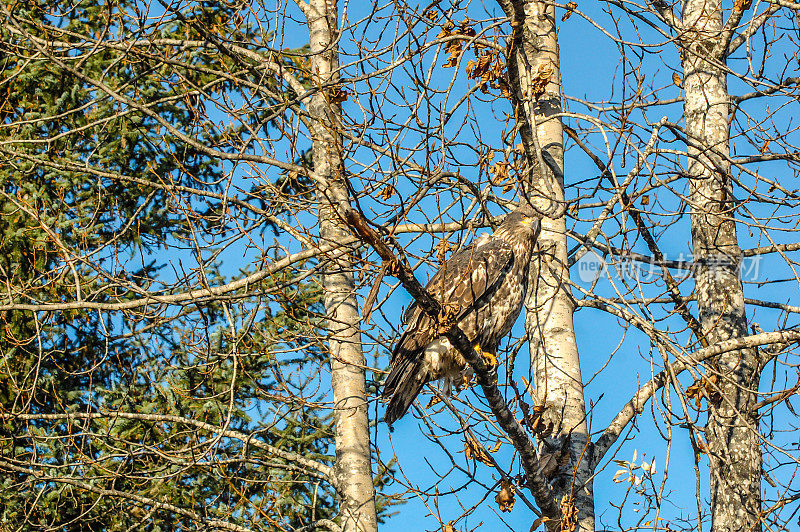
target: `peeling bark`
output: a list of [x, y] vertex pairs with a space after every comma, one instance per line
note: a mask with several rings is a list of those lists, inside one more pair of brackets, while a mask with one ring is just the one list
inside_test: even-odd
[[[355, 293], [355, 282], [352, 263], [345, 254], [330, 261], [330, 265], [325, 269], [323, 283], [334, 406], [336, 460], [334, 471], [340, 501], [341, 527], [344, 532], [377, 532], [377, 522], [371, 464], [368, 407], [365, 385], [365, 361], [362, 351], [359, 323], [360, 319]], [[338, 15], [335, 0], [313, 0], [304, 9], [308, 21], [312, 70], [318, 90], [312, 97], [308, 107], [313, 123], [312, 131], [314, 172], [317, 179], [317, 199], [319, 203], [320, 235], [324, 243], [342, 242], [351, 235], [336, 215], [338, 204], [350, 204], [343, 174], [343, 160], [340, 128], [341, 106], [329, 99], [339, 77], [339, 68], [336, 35]]]
[[594, 531], [594, 509], [590, 466], [587, 449], [588, 437], [582, 379], [573, 323], [574, 304], [567, 283], [569, 279], [564, 201], [563, 156], [563, 126], [557, 114], [561, 112], [560, 68], [554, 4], [534, 0], [505, 0], [500, 2], [512, 22], [514, 30], [508, 53], [509, 82], [512, 89], [516, 121], [523, 141], [529, 173], [523, 179], [528, 199], [538, 211], [544, 214], [539, 242], [539, 253], [532, 263], [526, 310], [525, 328], [528, 336], [535, 389], [533, 395], [537, 404], [546, 404], [545, 422], [554, 424], [553, 436], [540, 443], [540, 452], [552, 452], [566, 444], [569, 450], [569, 462], [558, 470], [552, 484], [557, 501], [572, 500], [578, 512], [578, 531]]
[[[682, 37], [685, 97], [684, 109], [688, 141], [692, 240], [694, 259], [698, 267], [694, 271], [700, 322], [705, 339], [709, 345], [748, 335], [742, 286], [738, 273], [741, 256], [735, 227], [729, 157], [729, 97], [724, 69], [725, 51], [718, 51], [723, 29], [721, 4], [714, 0], [686, 0], [683, 5], [683, 24], [686, 31]], [[719, 398], [710, 399], [706, 431], [710, 471], [712, 531], [760, 531], [760, 501], [761, 457], [758, 420], [752, 411], [757, 399], [760, 366], [755, 348], [726, 353], [707, 364], [707, 371], [719, 377]]]

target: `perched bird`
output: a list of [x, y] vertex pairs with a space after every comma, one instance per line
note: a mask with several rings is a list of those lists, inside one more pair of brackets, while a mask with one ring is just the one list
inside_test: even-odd
[[[446, 261], [426, 285], [427, 291], [436, 298], [444, 310], [466, 335], [476, 350], [493, 365], [497, 363], [495, 353], [503, 337], [510, 332], [522, 308], [526, 290], [528, 267], [534, 246], [540, 231], [540, 219], [530, 207], [524, 206], [510, 213], [493, 234], [481, 236], [468, 247], [457, 252]], [[436, 321], [425, 314], [415, 302], [407, 310], [404, 316], [405, 330], [394, 348], [389, 373], [384, 383], [382, 394], [389, 402], [384, 419], [389, 425], [403, 416], [424, 385], [432, 380], [443, 379], [447, 393], [454, 382], [460, 382], [470, 371], [464, 358], [440, 331]]]

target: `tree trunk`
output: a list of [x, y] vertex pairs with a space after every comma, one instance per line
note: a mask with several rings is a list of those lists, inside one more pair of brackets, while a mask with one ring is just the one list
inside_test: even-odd
[[594, 531], [594, 509], [591, 478], [592, 471], [585, 452], [588, 438], [582, 379], [573, 323], [574, 307], [568, 285], [566, 226], [564, 202], [563, 153], [563, 131], [561, 121], [557, 114], [561, 112], [560, 68], [554, 4], [538, 1], [500, 1], [509, 17], [513, 20], [514, 34], [511, 40], [508, 70], [514, 101], [516, 119], [526, 153], [528, 175], [523, 177], [528, 198], [538, 211], [549, 214], [543, 218], [538, 255], [532, 261], [526, 310], [526, 327], [529, 343], [536, 403], [547, 405], [543, 420], [554, 423], [553, 434], [539, 445], [542, 452], [557, 452], [564, 448], [570, 450], [567, 465], [559, 469], [553, 481], [555, 496], [559, 502], [572, 500], [577, 511], [578, 531]]
[[[336, 456], [335, 473], [340, 501], [342, 531], [347, 532], [377, 532], [377, 522], [371, 464], [368, 407], [365, 385], [365, 361], [362, 351], [359, 325], [360, 319], [355, 293], [355, 283], [352, 262], [345, 256], [330, 262], [325, 270], [323, 284], [333, 391]], [[308, 107], [313, 121], [313, 154], [314, 172], [317, 178], [317, 198], [319, 205], [320, 232], [323, 243], [345, 241], [351, 234], [341, 223], [336, 213], [336, 206], [349, 201], [343, 174], [342, 142], [339, 129], [341, 122], [341, 106], [329, 97], [336, 89], [339, 68], [336, 35], [338, 16], [335, 0], [312, 0], [306, 10], [310, 36], [311, 68], [318, 91], [313, 95]]]
[[[692, 244], [696, 267], [694, 272], [700, 324], [706, 341], [711, 344], [748, 334], [742, 285], [738, 274], [741, 255], [737, 240], [729, 161], [729, 99], [724, 68], [726, 52], [717, 50], [723, 25], [721, 4], [715, 0], [686, 0], [683, 5], [683, 22], [687, 31], [682, 35], [686, 131], [688, 139]], [[756, 402], [760, 370], [757, 350], [742, 350], [724, 354], [706, 366], [709, 376], [716, 375], [719, 395], [711, 394], [706, 428], [710, 473], [712, 531], [760, 531], [760, 493], [761, 463], [758, 421], [752, 410]]]

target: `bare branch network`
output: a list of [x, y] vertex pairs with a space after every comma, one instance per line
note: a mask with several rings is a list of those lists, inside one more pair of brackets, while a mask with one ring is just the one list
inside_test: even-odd
[[[14, 530], [324, 530], [369, 532], [400, 527], [429, 530], [789, 530], [797, 520], [799, 447], [797, 440], [798, 253], [800, 52], [799, 5], [790, 1], [557, 3], [529, 0], [365, 4], [319, 0], [267, 3], [114, 0], [104, 3], [23, 3], [0, 5], [0, 204], [0, 489], [2, 522]], [[424, 283], [457, 252], [487, 240], [521, 201], [540, 214], [542, 230], [525, 278], [524, 315], [499, 345], [497, 367], [488, 364], [442, 304], [446, 287], [431, 291]], [[430, 382], [409, 412], [389, 430], [379, 396], [393, 348], [405, 327], [402, 311], [415, 302], [467, 363], [454, 391]]]

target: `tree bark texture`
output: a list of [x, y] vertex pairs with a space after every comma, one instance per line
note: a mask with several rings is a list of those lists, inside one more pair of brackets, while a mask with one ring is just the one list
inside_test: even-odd
[[[699, 317], [705, 342], [711, 344], [748, 335], [742, 284], [739, 275], [741, 255], [737, 240], [729, 161], [729, 99], [725, 70], [726, 52], [718, 50], [723, 25], [722, 6], [718, 0], [686, 0], [683, 4], [682, 56], [684, 72], [685, 104], [684, 108], [689, 159], [692, 246], [696, 267], [694, 275]], [[760, 531], [760, 496], [761, 458], [758, 421], [752, 409], [756, 403], [760, 369], [757, 350], [748, 349], [726, 353], [707, 364], [707, 379], [716, 376], [717, 393], [710, 394], [706, 433], [710, 472], [712, 530], [716, 532]]]
[[[360, 319], [356, 296], [352, 261], [345, 254], [331, 261], [325, 270], [323, 283], [334, 406], [336, 461], [334, 468], [341, 512], [342, 532], [377, 532], [377, 523], [371, 463], [368, 406], [365, 388], [365, 361], [362, 351], [359, 323]], [[351, 234], [337, 214], [336, 205], [350, 203], [343, 175], [343, 156], [340, 130], [341, 106], [329, 97], [337, 88], [339, 73], [337, 42], [338, 13], [335, 0], [312, 0], [306, 9], [309, 30], [312, 74], [317, 89], [308, 106], [313, 122], [313, 159], [319, 206], [320, 233], [323, 243], [345, 241]]]
[[569, 462], [558, 470], [552, 484], [557, 501], [562, 503], [566, 519], [574, 521], [575, 515], [570, 516], [570, 499], [577, 510], [577, 531], [594, 531], [594, 509], [590, 466], [587, 449], [588, 437], [582, 379], [573, 321], [574, 307], [568, 285], [566, 226], [564, 202], [563, 153], [563, 130], [560, 117], [561, 105], [560, 67], [554, 4], [538, 1], [505, 0], [500, 2], [511, 21], [514, 31], [508, 50], [508, 69], [516, 120], [525, 149], [528, 173], [522, 180], [529, 200], [540, 213], [544, 214], [539, 242], [539, 252], [532, 261], [527, 301], [525, 326], [528, 337], [535, 389], [533, 395], [537, 405], [545, 405], [544, 422], [553, 424], [553, 434], [539, 444], [542, 453], [557, 452], [566, 447], [569, 452]]

